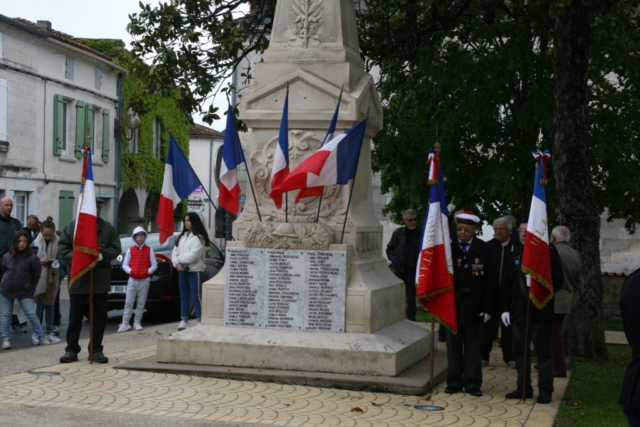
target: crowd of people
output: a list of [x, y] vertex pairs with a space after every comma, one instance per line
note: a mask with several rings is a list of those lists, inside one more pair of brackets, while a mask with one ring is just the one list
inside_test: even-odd
[[[519, 222], [511, 215], [498, 218], [493, 222], [494, 237], [486, 243], [476, 235], [482, 220], [471, 211], [459, 211], [454, 214], [450, 240], [454, 277], [454, 283], [458, 330], [454, 332], [442, 327], [441, 341], [446, 342], [448, 367], [446, 393], [455, 394], [463, 391], [472, 396], [482, 396], [482, 369], [489, 364], [490, 354], [499, 335], [502, 359], [509, 368], [517, 369], [517, 388], [504, 396], [509, 399], [533, 398], [533, 387], [531, 381], [531, 344], [535, 350], [538, 374], [538, 403], [546, 404], [552, 401], [554, 377], [567, 377], [567, 368], [562, 329], [564, 318], [571, 310], [573, 288], [579, 284], [582, 270], [581, 257], [570, 245], [571, 231], [562, 225], [554, 228], [549, 239], [553, 297], [541, 310], [529, 301], [531, 278], [521, 270], [528, 219], [524, 218]], [[405, 283], [407, 311], [407, 319], [416, 321], [416, 292], [415, 281], [422, 231], [418, 225], [416, 211], [408, 209], [403, 216], [405, 226], [394, 231], [386, 250], [394, 274]]]
[[[31, 325], [33, 345], [44, 345], [61, 342], [59, 335], [62, 317], [59, 300], [61, 282], [68, 274], [74, 247], [75, 220], [59, 231], [50, 216], [42, 223], [36, 215], [29, 215], [24, 228], [19, 220], [11, 216], [13, 209], [13, 200], [5, 196], [0, 201], [0, 292], [2, 298], [2, 321], [3, 349], [11, 349], [11, 333], [26, 333], [27, 322]], [[103, 201], [96, 199], [97, 233], [99, 252], [97, 263], [91, 268], [92, 274], [83, 274], [69, 280], [69, 311], [65, 353], [60, 359], [61, 363], [76, 362], [81, 349], [79, 342], [84, 318], [89, 316], [88, 307], [93, 306], [93, 339], [88, 350], [91, 359], [97, 363], [109, 363], [104, 353], [103, 340], [108, 318], [108, 293], [111, 287], [111, 261], [122, 253], [120, 240], [113, 226], [101, 217]], [[201, 325], [201, 286], [205, 264], [206, 248], [210, 243], [206, 229], [197, 213], [188, 213], [184, 218], [184, 229], [176, 239], [171, 261], [178, 272], [181, 301], [181, 320], [177, 330], [187, 329], [192, 306], [194, 307], [197, 325]], [[145, 244], [149, 233], [141, 227], [136, 227], [132, 234], [133, 245], [126, 252], [123, 261], [123, 270], [129, 275], [123, 317], [117, 332], [143, 329], [141, 324], [152, 275], [157, 270], [157, 262], [153, 249]], [[93, 281], [93, 292], [89, 293], [91, 277]], [[133, 316], [133, 328], [130, 323]]]

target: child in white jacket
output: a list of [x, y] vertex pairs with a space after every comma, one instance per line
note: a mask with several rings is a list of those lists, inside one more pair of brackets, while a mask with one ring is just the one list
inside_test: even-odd
[[126, 298], [122, 322], [118, 328], [118, 332], [124, 332], [131, 329], [130, 322], [134, 302], [136, 306], [133, 328], [137, 331], [143, 330], [141, 323], [142, 318], [150, 285], [150, 276], [157, 270], [157, 263], [153, 249], [145, 244], [148, 235], [144, 228], [138, 226], [133, 230], [132, 239], [135, 244], [127, 250], [122, 266], [123, 270], [130, 276], [127, 283]]

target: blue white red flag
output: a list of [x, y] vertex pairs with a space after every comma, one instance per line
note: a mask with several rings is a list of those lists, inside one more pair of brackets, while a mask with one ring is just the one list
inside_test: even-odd
[[522, 263], [522, 271], [531, 277], [530, 298], [538, 309], [542, 308], [553, 298], [553, 290], [549, 244], [545, 186], [547, 182], [546, 169], [546, 163], [550, 158], [548, 151], [543, 152], [539, 151], [533, 153], [536, 164], [536, 170], [533, 195], [527, 226]]
[[285, 99], [277, 147], [276, 148], [272, 170], [272, 177], [270, 197], [274, 200], [275, 205], [277, 209], [280, 209], [282, 205], [282, 195], [284, 192], [281, 188], [281, 186], [289, 174], [288, 130], [288, 89]]
[[174, 211], [178, 203], [189, 196], [193, 191], [202, 186], [201, 182], [174, 138], [171, 135], [169, 145], [167, 158], [164, 173], [163, 185], [159, 201], [159, 206], [156, 220], [159, 230], [159, 237], [160, 243], [164, 243], [174, 232]]
[[337, 184], [344, 185], [355, 177], [358, 162], [366, 127], [366, 119], [330, 141], [294, 169], [280, 187], [283, 192]]
[[237, 166], [245, 161], [231, 106], [229, 105], [227, 116], [227, 122], [222, 152], [222, 161], [220, 175], [220, 186], [219, 205], [236, 216], [240, 213], [239, 197], [241, 193], [241, 189], [238, 182]]
[[422, 305], [441, 323], [455, 333], [458, 329], [455, 295], [453, 266], [448, 221], [448, 213], [444, 187], [443, 175], [439, 163], [439, 152], [431, 148], [429, 157], [430, 167], [429, 179], [433, 179], [430, 191], [430, 197], [428, 210], [423, 229], [423, 233], [416, 277], [417, 296]]
[[99, 256], [96, 199], [91, 157], [91, 150], [83, 148], [84, 156], [82, 171], [81, 185], [74, 233], [73, 248], [69, 286], [71, 287], [74, 283], [77, 280], [97, 264]]
[[[320, 147], [322, 147], [327, 143], [334, 138], [334, 135], [336, 127], [340, 104], [341, 99], [341, 95], [340, 95], [333, 117], [331, 121], [329, 129]], [[295, 203], [298, 203], [301, 198], [310, 197], [317, 197], [322, 196], [325, 187], [311, 187], [309, 188], [301, 189], [295, 199]]]

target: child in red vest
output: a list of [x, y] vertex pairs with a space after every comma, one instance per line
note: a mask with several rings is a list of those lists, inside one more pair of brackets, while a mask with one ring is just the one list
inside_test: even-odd
[[142, 330], [141, 322], [150, 284], [150, 277], [157, 268], [157, 264], [153, 249], [145, 244], [148, 235], [144, 228], [138, 226], [133, 230], [132, 238], [134, 245], [127, 250], [122, 266], [123, 270], [130, 276], [127, 283], [126, 298], [122, 322], [118, 328], [118, 332], [124, 332], [131, 329], [130, 320], [134, 303], [137, 299], [133, 328], [137, 331]]

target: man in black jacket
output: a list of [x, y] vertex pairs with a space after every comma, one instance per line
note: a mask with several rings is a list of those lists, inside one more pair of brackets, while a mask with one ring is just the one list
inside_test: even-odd
[[[507, 399], [522, 399], [523, 383], [526, 384], [526, 398], [534, 397], [531, 381], [531, 368], [530, 351], [527, 351], [526, 379], [524, 378], [525, 338], [525, 331], [527, 319], [527, 304], [530, 310], [529, 321], [529, 336], [537, 355], [539, 395], [536, 402], [543, 404], [551, 403], [552, 398], [554, 377], [552, 355], [552, 345], [554, 333], [554, 302], [552, 298], [542, 309], [538, 309], [530, 300], [531, 278], [522, 272], [522, 255], [525, 243], [528, 220], [523, 219], [518, 230], [522, 245], [513, 258], [511, 281], [501, 289], [502, 322], [506, 325], [513, 324], [513, 349], [518, 375], [516, 390], [505, 395]], [[564, 281], [561, 259], [557, 251], [553, 245], [549, 244], [551, 271], [553, 290], [554, 294], [561, 289]]]
[[[504, 288], [510, 279], [513, 262], [513, 257], [516, 252], [521, 254], [521, 245], [519, 239], [515, 243], [512, 237], [514, 233], [512, 223], [508, 217], [499, 217], [493, 222], [494, 238], [488, 242], [491, 253], [491, 257], [494, 263], [494, 268], [497, 273], [498, 289]], [[498, 297], [494, 299], [494, 304], [489, 312], [491, 318], [485, 325], [483, 337], [483, 343], [482, 366], [488, 365], [489, 357], [493, 347], [494, 338], [501, 323], [500, 318], [501, 310]], [[502, 323], [500, 343], [504, 362], [512, 369], [516, 368], [512, 347], [512, 326], [507, 327]]]
[[472, 396], [481, 396], [482, 374], [481, 361], [483, 324], [491, 318], [488, 312], [493, 304], [497, 287], [496, 276], [487, 243], [475, 236], [480, 219], [469, 210], [456, 215], [456, 236], [451, 243], [458, 324], [457, 335], [447, 329], [446, 336], [448, 371], [446, 393], [456, 393], [464, 390]]
[[627, 417], [629, 426], [640, 426], [640, 310], [638, 310], [637, 305], [640, 300], [640, 269], [634, 272], [625, 280], [620, 297], [620, 306], [625, 334], [628, 341], [631, 347], [632, 355], [632, 359], [626, 370], [623, 380], [621, 393], [619, 398], [619, 402], [623, 407], [623, 411]]
[[393, 233], [390, 241], [387, 246], [386, 251], [387, 257], [392, 264], [392, 268], [394, 273], [398, 278], [402, 279], [405, 284], [407, 311], [407, 318], [412, 321], [416, 321], [416, 289], [415, 285], [416, 271], [419, 254], [419, 247], [421, 239], [421, 230], [417, 225], [417, 212], [412, 209], [408, 209], [403, 214], [403, 220], [405, 227], [398, 228]]

